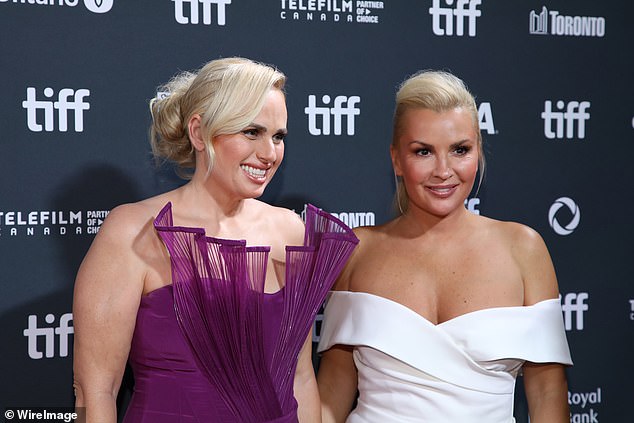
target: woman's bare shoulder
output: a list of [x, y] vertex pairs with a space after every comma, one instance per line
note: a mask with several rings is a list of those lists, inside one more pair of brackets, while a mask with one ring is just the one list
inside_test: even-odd
[[269, 231], [279, 237], [284, 244], [289, 245], [302, 245], [304, 236], [304, 224], [301, 218], [295, 211], [282, 207], [271, 205], [258, 200], [254, 200], [251, 204], [253, 215], [265, 222], [265, 226], [269, 228]]
[[483, 228], [498, 237], [520, 253], [525, 253], [536, 249], [540, 249], [544, 247], [544, 241], [540, 234], [533, 228], [525, 224], [513, 221], [503, 221], [484, 217], [480, 217], [480, 220], [483, 224]]
[[103, 231], [108, 232], [115, 231], [122, 236], [128, 235], [132, 235], [142, 227], [146, 225], [148, 221], [153, 220], [163, 206], [159, 206], [155, 199], [147, 199], [138, 202], [121, 204], [113, 208], [108, 214], [103, 223], [99, 233]]
[[515, 221], [504, 221], [482, 216], [478, 216], [474, 220], [477, 228], [491, 235], [510, 246], [522, 248], [533, 248], [538, 244], [544, 242], [538, 232], [529, 226]]
[[556, 298], [558, 294], [558, 286], [553, 264], [545, 241], [537, 231], [529, 226], [521, 223], [490, 220], [490, 224], [499, 240], [507, 247], [519, 269], [524, 286], [524, 304], [533, 304], [539, 301], [550, 298]]
[[377, 226], [363, 226], [352, 228], [359, 241], [336, 283], [334, 289], [344, 291], [366, 291], [365, 283], [367, 279], [356, 277], [361, 273], [367, 271], [366, 266], [373, 260], [372, 256], [381, 255], [384, 250], [386, 244], [381, 242], [390, 236], [389, 231], [387, 231], [385, 225]]
[[101, 226], [93, 244], [98, 244], [109, 245], [114, 248], [124, 248], [133, 249], [137, 251], [142, 250], [150, 245], [156, 244], [157, 237], [153, 227], [153, 221], [160, 211], [169, 201], [169, 196], [163, 194], [136, 202], [122, 204], [115, 207], [109, 212]]
[[390, 228], [391, 222], [382, 225], [368, 226], [360, 226], [353, 229], [354, 232], [361, 242], [369, 243], [379, 241], [379, 240], [389, 238], [391, 234]]

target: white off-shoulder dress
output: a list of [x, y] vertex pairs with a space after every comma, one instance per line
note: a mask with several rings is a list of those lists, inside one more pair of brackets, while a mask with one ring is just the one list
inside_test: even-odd
[[353, 358], [358, 371], [359, 398], [356, 406], [347, 419], [348, 423], [421, 422], [430, 423], [513, 423], [513, 407], [515, 380], [524, 362], [572, 364], [564, 328], [559, 299], [546, 300], [530, 306], [488, 308], [468, 313], [436, 325], [407, 307], [388, 299], [368, 293], [336, 291], [329, 294], [326, 305], [318, 350], [322, 352], [337, 344], [353, 346]]

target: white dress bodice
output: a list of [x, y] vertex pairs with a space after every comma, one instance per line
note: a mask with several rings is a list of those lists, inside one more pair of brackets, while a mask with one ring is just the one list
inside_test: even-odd
[[359, 396], [357, 405], [348, 418], [349, 423], [422, 422], [431, 423], [513, 423], [513, 400], [516, 377], [524, 362], [572, 364], [563, 324], [559, 299], [546, 300], [530, 306], [488, 308], [468, 313], [436, 325], [412, 310], [394, 301], [368, 293], [338, 291], [330, 293], [325, 309], [318, 351], [322, 352], [338, 344], [353, 346], [353, 358], [358, 371], [358, 384]]

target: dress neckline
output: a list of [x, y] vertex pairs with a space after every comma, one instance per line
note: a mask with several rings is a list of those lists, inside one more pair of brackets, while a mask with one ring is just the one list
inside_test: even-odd
[[504, 312], [525, 309], [535, 308], [550, 302], [559, 302], [558, 298], [545, 299], [531, 305], [513, 306], [497, 306], [484, 308], [471, 311], [458, 315], [439, 323], [434, 323], [409, 307], [394, 300], [378, 295], [366, 292], [358, 291], [331, 291], [331, 295], [336, 295], [340, 294], [358, 296], [367, 296], [379, 301], [383, 301], [396, 306], [412, 314], [417, 318], [423, 321], [430, 326], [439, 328], [444, 326], [448, 326], [455, 322], [472, 317], [476, 315], [498, 312]]
[[[142, 295], [141, 300], [148, 298], [155, 295], [159, 295], [163, 291], [165, 291], [169, 289], [173, 289], [173, 284], [169, 283], [158, 288], [156, 288]], [[263, 292], [262, 294], [266, 300], [268, 298], [272, 299], [279, 296], [283, 294], [285, 287], [281, 287], [280, 289], [274, 292]]]
[[[157, 232], [182, 232], [194, 234], [204, 238], [209, 242], [220, 244], [227, 246], [242, 246], [251, 251], [270, 251], [270, 246], [258, 245], [247, 245], [246, 239], [236, 239], [213, 237], [207, 236], [204, 228], [199, 227], [175, 225], [173, 223], [172, 202], [168, 201], [159, 212], [154, 220], [154, 227]], [[285, 286], [273, 292], [263, 292], [260, 294], [267, 298], [272, 299], [283, 294]], [[173, 283], [169, 283], [154, 289], [141, 296], [145, 299], [155, 292], [169, 287], [173, 287]], [[158, 223], [166, 221], [167, 225]], [[310, 206], [316, 209], [317, 208], [311, 205]], [[293, 246], [292, 248], [300, 248]]]

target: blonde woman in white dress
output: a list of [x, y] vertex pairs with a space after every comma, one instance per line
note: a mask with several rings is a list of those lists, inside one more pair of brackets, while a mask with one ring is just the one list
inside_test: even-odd
[[499, 221], [471, 213], [463, 206], [484, 163], [476, 103], [460, 79], [446, 72], [424, 71], [403, 82], [397, 95], [391, 155], [394, 171], [399, 181], [398, 201], [401, 215], [384, 225], [355, 229], [360, 243], [328, 299], [319, 349], [321, 357], [318, 379], [324, 422], [346, 422], [512, 423], [515, 379], [522, 372], [531, 423], [569, 422], [565, 365], [572, 364], [565, 335], [554, 268], [543, 240], [534, 230], [521, 224]]

